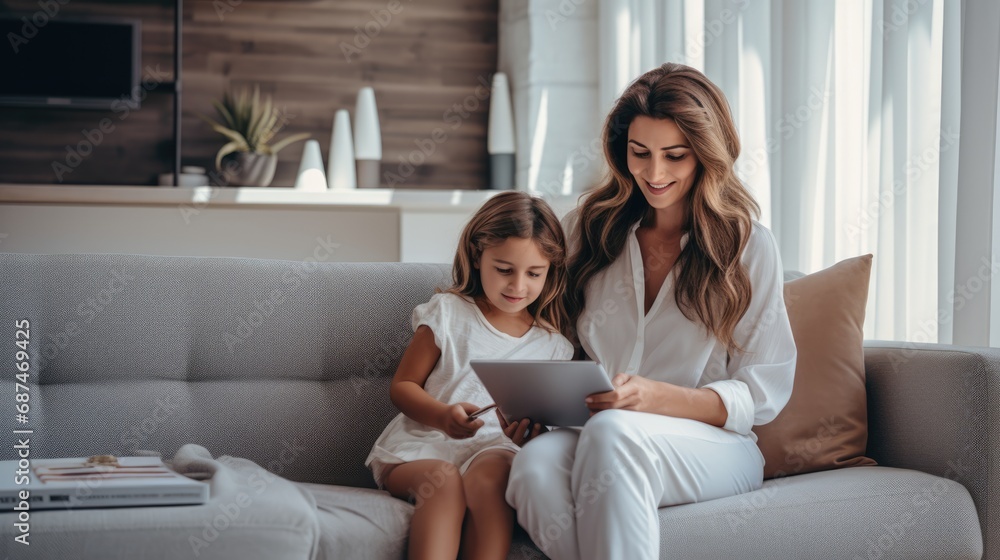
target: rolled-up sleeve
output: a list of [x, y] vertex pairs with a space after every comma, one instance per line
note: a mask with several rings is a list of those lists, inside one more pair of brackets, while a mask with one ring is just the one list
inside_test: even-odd
[[731, 352], [726, 369], [729, 379], [717, 380], [703, 386], [718, 393], [728, 413], [724, 429], [745, 435], [750, 433], [753, 426], [765, 424], [774, 419], [786, 405], [791, 395], [797, 354], [783, 296], [783, 271], [777, 244], [771, 232], [762, 226], [754, 223], [754, 230], [743, 255], [742, 262], [747, 268], [752, 288], [751, 302], [748, 309], [735, 328], [734, 337], [743, 350]]

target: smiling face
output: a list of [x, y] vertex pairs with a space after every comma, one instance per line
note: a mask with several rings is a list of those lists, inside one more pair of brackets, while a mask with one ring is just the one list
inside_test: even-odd
[[697, 176], [698, 162], [688, 140], [672, 119], [656, 119], [645, 116], [637, 116], [632, 121], [628, 131], [627, 162], [629, 170], [642, 191], [649, 205], [660, 211], [683, 212], [686, 198]]
[[526, 238], [509, 237], [502, 244], [486, 248], [476, 266], [479, 270], [481, 282], [486, 296], [494, 307], [504, 313], [516, 316], [523, 315], [527, 307], [537, 299], [544, 288], [550, 262], [542, 253], [534, 240]]

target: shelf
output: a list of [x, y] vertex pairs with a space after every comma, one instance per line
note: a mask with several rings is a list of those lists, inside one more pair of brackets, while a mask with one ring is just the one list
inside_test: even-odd
[[319, 192], [305, 192], [290, 188], [231, 188], [209, 187], [185, 188], [163, 187], [39, 185], [0, 185], [0, 204], [71, 204], [125, 206], [160, 206], [181, 205], [223, 207], [303, 207], [317, 209], [325, 207], [383, 208], [417, 210], [467, 212], [478, 208], [485, 200], [502, 191], [360, 189]]
[[[309, 192], [288, 188], [267, 187], [263, 188], [245, 187], [239, 188], [203, 187], [189, 188], [120, 186], [0, 184], [0, 205], [15, 204], [131, 206], [269, 207], [321, 209], [325, 207], [404, 209], [408, 211], [451, 212], [467, 213], [473, 211], [489, 198], [502, 191], [490, 190], [345, 189], [322, 192]], [[560, 214], [575, 205], [578, 194], [543, 196]]]

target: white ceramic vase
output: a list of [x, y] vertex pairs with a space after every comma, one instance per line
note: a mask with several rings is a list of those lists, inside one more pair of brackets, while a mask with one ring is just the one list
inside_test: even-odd
[[357, 164], [357, 184], [359, 188], [377, 188], [380, 184], [380, 164], [382, 157], [382, 148], [380, 128], [374, 92], [371, 87], [364, 87], [358, 92], [355, 115], [354, 145]]
[[357, 189], [356, 165], [349, 111], [342, 109], [336, 112], [332, 133], [330, 150], [327, 169], [328, 185], [330, 189]]
[[327, 190], [327, 183], [320, 146], [317, 140], [308, 140], [304, 147], [303, 153], [294, 189], [313, 192], [323, 192]]
[[487, 150], [490, 156], [490, 167], [491, 171], [490, 188], [504, 190], [514, 188], [515, 180], [515, 146], [514, 123], [510, 92], [507, 78], [504, 73], [499, 72], [493, 75], [488, 122]]

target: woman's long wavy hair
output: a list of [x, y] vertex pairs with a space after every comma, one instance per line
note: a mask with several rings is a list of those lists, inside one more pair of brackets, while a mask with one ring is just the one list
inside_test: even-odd
[[485, 249], [502, 244], [507, 238], [514, 237], [534, 240], [542, 253], [550, 262], [544, 286], [540, 295], [527, 309], [536, 321], [545, 328], [555, 332], [562, 332], [568, 325], [566, 308], [563, 296], [567, 285], [567, 255], [565, 238], [560, 222], [546, 201], [523, 192], [511, 191], [499, 194], [489, 199], [471, 219], [462, 232], [453, 267], [453, 287], [443, 291], [476, 298], [484, 294], [481, 278], [474, 265], [479, 262]]
[[623, 93], [606, 119], [603, 130], [604, 155], [611, 171], [606, 182], [588, 194], [581, 204], [575, 234], [580, 241], [579, 249], [570, 260], [567, 305], [573, 333], [585, 306], [585, 288], [593, 277], [612, 263], [622, 252], [631, 226], [639, 219], [650, 224], [655, 210], [648, 203], [627, 166], [628, 128], [636, 116], [673, 120], [686, 138], [698, 162], [694, 183], [685, 200], [688, 211], [683, 229], [688, 230], [689, 238], [674, 266], [679, 266], [675, 295], [677, 306], [690, 321], [697, 319], [731, 351], [741, 349], [733, 337], [735, 326], [749, 307], [752, 285], [740, 259], [751, 233], [752, 219], [760, 215], [759, 206], [735, 174], [734, 165], [740, 152], [740, 144], [727, 101], [720, 89], [697, 70], [680, 64], [667, 63], [640, 76]]

